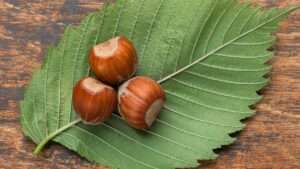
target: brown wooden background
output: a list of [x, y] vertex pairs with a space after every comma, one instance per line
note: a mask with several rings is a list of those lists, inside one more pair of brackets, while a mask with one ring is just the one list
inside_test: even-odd
[[[24, 88], [31, 79], [32, 72], [40, 66], [46, 47], [50, 44], [57, 42], [63, 31], [64, 26], [68, 24], [79, 23], [80, 19], [89, 12], [98, 9], [101, 5], [101, 0], [0, 0], [0, 169], [85, 169], [89, 168], [98, 169], [104, 169], [104, 167], [90, 163], [68, 150], [59, 145], [53, 144], [49, 146], [40, 157], [34, 157], [31, 153], [35, 145], [21, 134], [19, 119], [20, 113], [18, 103], [22, 99]], [[272, 82], [263, 92], [266, 96], [257, 106], [258, 115], [245, 121], [248, 125], [245, 130], [235, 135], [238, 139], [234, 144], [225, 148], [220, 151], [220, 156], [217, 160], [205, 163], [201, 168], [207, 169], [300, 169], [300, 11], [292, 14], [282, 25], [280, 30], [277, 34], [278, 42], [276, 46], [276, 57], [272, 61], [274, 68], [271, 74]], [[254, 3], [268, 7], [278, 6], [282, 7], [292, 4], [300, 5], [300, 0], [253, 0]]]

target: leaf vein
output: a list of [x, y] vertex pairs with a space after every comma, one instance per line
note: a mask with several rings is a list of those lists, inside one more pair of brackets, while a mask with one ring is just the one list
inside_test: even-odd
[[175, 78], [172, 78], [172, 80], [184, 86], [194, 89], [206, 92], [214, 95], [226, 97], [233, 98], [240, 100], [249, 100], [254, 101], [260, 99], [260, 97], [245, 97], [232, 95], [220, 92], [207, 89], [202, 88], [195, 85], [190, 84], [186, 82], [179, 80]]
[[[80, 38], [78, 45], [79, 46], [75, 49], [76, 53], [75, 51], [75, 56], [73, 60], [73, 65], [74, 65], [73, 67], [72, 82], [73, 87], [75, 83], [75, 77], [77, 65], [79, 55], [82, 44], [83, 37], [85, 37], [88, 27], [89, 23], [90, 23], [91, 17], [89, 17], [87, 22], [85, 23], [84, 24], [84, 31], [79, 34], [81, 35]], [[73, 108], [71, 103], [70, 105], [71, 109], [70, 110], [72, 111], [68, 112], [68, 116], [69, 118], [68, 120], [70, 123], [71, 119], [71, 113], [73, 112]]]
[[212, 51], [196, 60], [192, 63], [186, 66], [171, 74], [158, 81], [158, 83], [162, 83], [173, 77], [198, 63], [206, 59], [213, 54], [219, 51], [229, 45], [243, 37], [253, 32], [267, 24], [284, 15], [288, 13], [293, 10], [298, 9], [296, 8], [292, 8], [287, 11], [283, 12], [276, 16], [271, 18], [271, 19], [265, 22], [260, 24], [244, 33], [231, 40]]
[[170, 159], [177, 160], [183, 162], [188, 162], [184, 160], [168, 154], [166, 154], [147, 145], [133, 138], [130, 138], [132, 137], [126, 135], [126, 134], [110, 125], [103, 123], [103, 127], [104, 126], [110, 129], [124, 137], [144, 147], [155, 153], [166, 157]]
[[231, 58], [247, 59], [256, 59], [265, 58], [269, 57], [273, 55], [273, 53], [269, 53], [261, 55], [251, 56], [240, 56], [229, 54], [220, 53], [216, 53], [213, 55], [219, 56]]
[[168, 111], [176, 114], [180, 116], [194, 121], [198, 121], [202, 123], [211, 124], [209, 125], [214, 125], [222, 127], [227, 127], [241, 129], [241, 126], [240, 126], [224, 125], [219, 123], [206, 120], [203, 120], [193, 116], [182, 113], [174, 109], [170, 108], [170, 107], [165, 105], [164, 108], [164, 109]]
[[87, 130], [77, 126], [74, 126], [74, 128], [76, 128], [89, 135], [90, 135], [98, 140], [103, 143], [110, 147], [116, 151], [121, 155], [133, 161], [146, 167], [148, 167], [154, 169], [160, 169], [156, 167], [151, 164], [149, 164], [139, 160], [132, 156], [128, 155], [122, 151], [121, 150], [110, 143], [106, 141], [100, 137], [96, 135], [95, 134], [90, 132]]
[[222, 18], [223, 18], [230, 8], [228, 7], [232, 7], [231, 6], [234, 1], [230, 1], [232, 2], [228, 4], [230, 5], [226, 6], [226, 7], [222, 12], [220, 16], [218, 18], [211, 31], [208, 38], [207, 39], [206, 43], [205, 44], [204, 53], [207, 53], [208, 51], [209, 46], [210, 42], [212, 39], [212, 38], [216, 32], [217, 31], [215, 31], [217, 27], [221, 22]]
[[[153, 131], [147, 130], [143, 129], [145, 130], [142, 130], [142, 131], [155, 136], [167, 141], [168, 142], [175, 144], [186, 149], [190, 151], [195, 152], [194, 150], [195, 149], [191, 147], [184, 144], [182, 144], [178, 142], [166, 137], [159, 134]], [[124, 122], [125, 123], [124, 119], [114, 114], [112, 115], [114, 119], [115, 118], [116, 118]], [[203, 151], [205, 151], [204, 149]]]
[[121, 16], [124, 10], [125, 2], [126, 1], [122, 1], [120, 9], [121, 8], [120, 10], [119, 8], [119, 13], [117, 19], [116, 18], [117, 22], [116, 20], [116, 25], [113, 32], [113, 37], [115, 37], [118, 29], [119, 27]]
[[142, 0], [141, 4], [136, 15], [134, 16], [135, 20], [133, 24], [133, 26], [129, 34], [129, 38], [132, 39], [133, 39], [134, 35], [134, 33], [136, 29], [135, 29], [138, 22], [138, 20], [140, 16], [142, 13], [143, 12], [141, 12], [143, 7], [144, 7], [145, 0]]
[[151, 22], [150, 27], [147, 31], [147, 35], [145, 39], [144, 45], [141, 52], [140, 56], [140, 60], [142, 60], [144, 56], [144, 52], [146, 51], [148, 44], [149, 43], [152, 31], [155, 24], [155, 21], [157, 21], [156, 17], [157, 18], [160, 11], [164, 2], [166, 1], [164, 0], [160, 0], [160, 2], [158, 8], [155, 12], [154, 16]]
[[270, 66], [266, 65], [265, 64], [264, 68], [248, 69], [234, 68], [230, 67], [226, 67], [214, 65], [205, 63], [199, 63], [200, 65], [211, 68], [216, 69], [227, 71], [245, 72], [261, 72], [268, 71], [272, 68]]
[[[179, 128], [173, 125], [172, 125], [169, 123], [160, 119], [156, 119], [156, 123], [157, 122], [169, 127], [181, 132], [185, 134], [197, 137], [211, 141], [213, 141], [217, 143], [221, 140], [213, 139], [214, 138], [204, 136], [192, 131], [188, 131], [184, 129]], [[230, 142], [232, 140], [225, 140]]]
[[187, 98], [179, 95], [173, 92], [166, 90], [165, 91], [168, 95], [172, 95], [173, 96], [181, 99], [188, 102], [204, 107], [205, 107], [212, 110], [222, 111], [231, 113], [246, 114], [248, 113], [241, 113], [240, 111], [236, 111], [222, 108], [214, 106], [211, 106], [203, 103], [197, 102], [193, 100]]
[[185, 73], [198, 77], [199, 77], [211, 80], [216, 81], [223, 83], [231, 84], [244, 85], [258, 85], [267, 83], [268, 80], [261, 81], [255, 82], [241, 82], [233, 81], [222, 79], [217, 78], [204, 75], [194, 72], [190, 71], [186, 71]]
[[249, 7], [250, 4], [247, 4], [246, 6], [245, 4], [243, 8], [240, 8], [239, 12], [237, 12], [237, 13], [232, 21], [229, 25], [229, 26], [226, 31], [223, 39], [223, 43], [225, 43], [225, 39], [228, 34], [230, 29], [231, 29], [233, 25], [239, 17], [242, 12]]

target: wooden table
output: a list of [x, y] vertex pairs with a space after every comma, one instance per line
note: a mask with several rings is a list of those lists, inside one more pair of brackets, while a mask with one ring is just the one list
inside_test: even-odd
[[[89, 12], [97, 9], [102, 5], [100, 0], [15, 0], [0, 0], [0, 169], [34, 169], [49, 168], [53, 169], [88, 168], [103, 169], [104, 167], [90, 163], [68, 150], [57, 144], [51, 144], [41, 156], [36, 157], [31, 154], [35, 145], [22, 134], [19, 121], [20, 113], [18, 102], [22, 99], [25, 86], [29, 83], [33, 70], [40, 67], [46, 47], [57, 42], [67, 24], [79, 23], [80, 19]], [[300, 169], [300, 11], [291, 14], [288, 20], [283, 23], [280, 30], [277, 34], [276, 57], [271, 62], [275, 67], [270, 75], [273, 82], [262, 92], [266, 97], [257, 105], [257, 115], [245, 121], [248, 125], [242, 132], [235, 134], [237, 141], [232, 145], [219, 150], [220, 156], [216, 161], [205, 162], [202, 168], [217, 169]], [[300, 0], [255, 0], [254, 3], [268, 7], [278, 6], [282, 7], [292, 4], [300, 5]]]

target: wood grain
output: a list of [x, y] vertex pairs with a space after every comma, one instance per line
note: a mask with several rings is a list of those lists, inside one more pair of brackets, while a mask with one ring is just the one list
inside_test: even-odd
[[[0, 126], [0, 169], [94, 169], [104, 169], [104, 166], [89, 163], [72, 152], [56, 144], [49, 145], [42, 155], [38, 157], [32, 156], [32, 151], [35, 145], [22, 134], [19, 122], [20, 111], [18, 103], [23, 97], [24, 89], [31, 79], [32, 72], [41, 65], [43, 54], [49, 44], [54, 44], [58, 41], [66, 24], [77, 24], [89, 12], [97, 10], [101, 5], [101, 0], [53, 0], [49, 1], [31, 0], [0, 0]], [[245, 121], [248, 125], [244, 131], [235, 134], [237, 140], [234, 144], [217, 151], [221, 154], [217, 160], [204, 162], [200, 169], [300, 169], [300, 12], [294, 12], [281, 26], [280, 30], [277, 34], [278, 41], [275, 47], [276, 56], [271, 62], [274, 67], [270, 75], [272, 83], [261, 92], [266, 96], [256, 107], [257, 115]], [[266, 7], [284, 7], [291, 4], [300, 5], [300, 0], [254, 0], [254, 3]]]

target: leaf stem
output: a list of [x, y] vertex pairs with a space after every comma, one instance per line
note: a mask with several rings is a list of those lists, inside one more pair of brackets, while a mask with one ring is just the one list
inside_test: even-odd
[[60, 128], [54, 132], [48, 135], [45, 139], [41, 141], [35, 149], [33, 153], [33, 154], [38, 155], [42, 150], [47, 143], [58, 135], [62, 132], [77, 124], [81, 122], [81, 119], [76, 119], [78, 120], [75, 120]]

